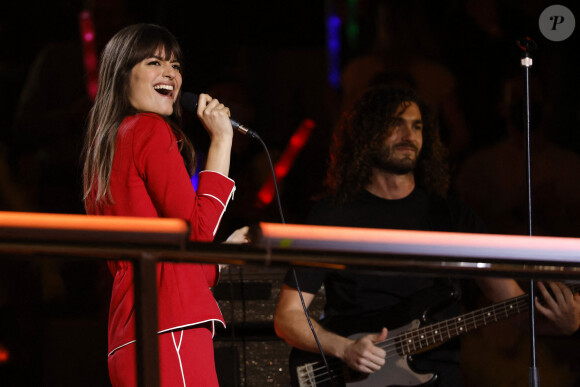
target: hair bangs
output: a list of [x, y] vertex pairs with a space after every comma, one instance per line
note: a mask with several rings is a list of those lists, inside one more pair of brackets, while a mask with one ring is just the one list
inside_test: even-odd
[[181, 65], [183, 55], [179, 44], [177, 40], [169, 31], [162, 27], [153, 25], [148, 25], [149, 28], [143, 28], [135, 39], [132, 54], [133, 54], [128, 67], [131, 68], [142, 60], [156, 56], [160, 56], [164, 60], [180, 62]]

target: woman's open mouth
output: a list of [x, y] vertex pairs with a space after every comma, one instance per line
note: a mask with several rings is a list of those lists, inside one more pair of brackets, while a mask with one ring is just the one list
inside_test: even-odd
[[173, 86], [169, 85], [159, 84], [161, 85], [155, 85], [154, 87], [155, 91], [164, 96], [168, 96], [172, 97], [173, 95], [173, 90], [174, 90]]

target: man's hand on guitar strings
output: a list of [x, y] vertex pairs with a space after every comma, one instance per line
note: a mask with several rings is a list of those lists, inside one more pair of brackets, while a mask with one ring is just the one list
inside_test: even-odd
[[543, 282], [538, 281], [537, 284], [544, 300], [542, 304], [536, 296], [535, 303], [537, 310], [549, 320], [560, 334], [570, 335], [577, 331], [580, 326], [580, 293], [573, 293], [568, 286], [561, 282], [548, 281], [549, 291]]
[[366, 335], [349, 344], [345, 349], [342, 359], [349, 367], [357, 371], [365, 373], [372, 373], [380, 369], [385, 363], [386, 351], [374, 344], [385, 340], [388, 332], [386, 327], [379, 333]]

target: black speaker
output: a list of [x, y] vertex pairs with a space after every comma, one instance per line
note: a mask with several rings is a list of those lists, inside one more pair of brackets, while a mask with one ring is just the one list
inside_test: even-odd
[[[276, 386], [285, 387], [289, 385], [288, 359], [291, 347], [276, 336], [273, 326], [273, 320], [280, 291], [287, 268], [250, 266], [230, 266], [221, 272], [220, 282], [214, 289], [214, 293], [227, 324], [227, 330], [218, 328], [214, 340], [216, 364], [220, 386], [245, 387]], [[322, 292], [315, 299], [310, 308], [310, 317], [317, 319], [325, 300]]]

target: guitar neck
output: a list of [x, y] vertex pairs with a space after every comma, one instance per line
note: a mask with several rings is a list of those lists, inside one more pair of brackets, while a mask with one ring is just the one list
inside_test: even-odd
[[[391, 340], [395, 341], [398, 353], [404, 356], [413, 354], [442, 343], [460, 335], [479, 328], [508, 318], [514, 315], [527, 311], [529, 308], [529, 296], [525, 294], [487, 307], [417, 329], [404, 332]], [[580, 285], [568, 285], [574, 293], [580, 289]]]

